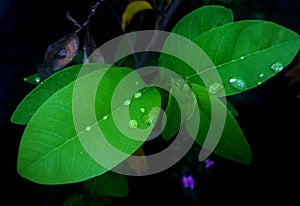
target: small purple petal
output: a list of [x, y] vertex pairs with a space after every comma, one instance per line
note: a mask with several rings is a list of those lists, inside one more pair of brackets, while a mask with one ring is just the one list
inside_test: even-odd
[[207, 169], [214, 165], [214, 161], [212, 160], [206, 159], [205, 162], [205, 168], [207, 168]]
[[195, 185], [195, 182], [192, 176], [183, 176], [182, 178], [182, 182], [183, 188], [189, 188], [193, 190]]

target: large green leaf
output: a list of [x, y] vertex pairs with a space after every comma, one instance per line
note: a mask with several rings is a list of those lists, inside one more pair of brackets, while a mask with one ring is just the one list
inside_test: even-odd
[[175, 26], [172, 30], [173, 33], [175, 33], [192, 40], [196, 38], [199, 35], [213, 28], [233, 21], [233, 15], [231, 10], [226, 8], [227, 7], [212, 5], [208, 5], [210, 6], [204, 6], [193, 11], [188, 14], [181, 19]]
[[[12, 123], [20, 124], [24, 125], [28, 123], [32, 116], [41, 105], [56, 92], [70, 83], [76, 79], [79, 72], [83, 65], [79, 64], [80, 65], [75, 65], [58, 71], [45, 80], [41, 83], [25, 97], [15, 110], [11, 118]], [[107, 68], [109, 65], [93, 64], [89, 64], [89, 68], [92, 70], [100, 68]]]
[[[300, 46], [300, 38], [298, 34], [284, 27], [274, 23], [266, 21], [254, 20], [247, 20], [230, 23], [216, 27], [200, 35], [193, 40], [199, 47], [199, 49], [190, 43], [173, 36], [169, 37], [164, 46], [163, 51], [172, 52], [173, 57], [165, 54], [160, 56], [159, 66], [171, 69], [184, 78], [190, 83], [195, 83], [204, 85], [204, 81], [207, 86], [215, 84], [219, 74], [223, 82], [226, 95], [233, 95], [247, 90], [257, 86], [273, 76], [277, 73], [272, 70], [272, 65], [277, 64], [277, 69], [283, 68], [291, 62], [298, 51]], [[229, 81], [234, 79], [234, 87]], [[177, 54], [182, 60], [175, 58]], [[215, 95], [223, 96], [225, 93]], [[201, 48], [205, 53], [201, 52]]]
[[[243, 133], [235, 119], [231, 113], [221, 101], [215, 96], [208, 93], [207, 89], [201, 86], [196, 84], [192, 84], [192, 89], [197, 98], [199, 108], [200, 116], [200, 123], [197, 137], [196, 142], [202, 146], [207, 139], [208, 130], [211, 129], [213, 134], [220, 131], [221, 135], [219, 139], [215, 136], [211, 136], [212, 139], [208, 141], [218, 141], [216, 146], [212, 152], [224, 158], [243, 163], [248, 164], [251, 162], [252, 156], [251, 150], [245, 138]], [[212, 117], [212, 110], [215, 109], [214, 113], [218, 115]], [[225, 114], [227, 118], [223, 119], [220, 115]], [[223, 128], [216, 128], [220, 126], [224, 125], [223, 131], [219, 130]], [[209, 127], [213, 121], [216, 126]], [[209, 142], [207, 146], [211, 146]], [[224, 120], [226, 122], [219, 122]], [[212, 118], [216, 118], [213, 120], [212, 122]], [[190, 126], [196, 126], [195, 124]]]
[[[252, 20], [246, 20], [227, 24], [213, 29], [199, 36], [194, 40], [196, 44], [200, 46], [212, 60], [222, 79], [225, 87], [225, 91], [226, 95], [232, 95], [255, 87], [275, 75], [278, 71], [272, 70], [272, 65], [277, 64], [282, 66], [282, 68], [286, 67], [293, 59], [300, 47], [300, 37], [297, 33], [277, 24], [268, 21]], [[245, 87], [234, 87], [228, 82], [233, 78], [239, 79], [245, 83]], [[211, 68], [208, 68], [202, 72], [203, 76], [210, 78], [211, 74]], [[192, 82], [192, 76], [186, 77]]]
[[88, 181], [86, 181], [84, 186], [87, 191], [90, 195], [103, 195], [115, 197], [125, 197], [128, 195], [129, 191], [127, 182], [126, 178], [122, 175], [112, 172], [108, 172], [104, 174], [96, 177]]
[[[128, 105], [120, 103], [119, 107], [112, 111], [106, 110], [106, 119], [100, 114], [101, 118], [94, 114], [95, 110], [101, 111], [94, 107], [100, 107], [110, 105], [112, 101], [111, 98], [116, 86], [120, 80], [134, 71], [126, 68], [112, 68], [108, 70], [103, 67], [99, 69], [91, 68], [91, 71], [57, 91], [40, 106], [33, 115], [26, 128], [20, 143], [17, 168], [20, 175], [34, 182], [44, 184], [64, 184], [82, 181], [104, 173], [121, 162], [138, 148], [147, 137], [139, 138], [138, 140], [132, 139], [121, 133], [117, 128], [111, 115], [116, 112], [116, 119], [118, 119], [118, 114], [126, 109], [128, 114]], [[154, 89], [149, 88], [141, 98], [144, 100], [136, 103], [135, 107], [139, 108], [145, 105], [137, 105], [143, 101], [152, 103], [152, 107], [160, 107], [160, 97], [158, 92]], [[123, 156], [114, 155], [114, 149], [111, 145], [116, 146], [117, 150], [122, 152]], [[100, 138], [98, 131], [98, 126], [105, 135], [106, 138]], [[103, 92], [94, 94], [91, 90], [92, 86]], [[89, 99], [86, 95], [91, 93], [97, 100]], [[135, 71], [133, 77], [143, 83]], [[119, 92], [126, 94], [128, 89], [124, 87], [124, 90]], [[79, 85], [79, 93], [73, 90]], [[134, 114], [130, 114], [131, 118], [140, 118], [134, 116]], [[100, 165], [99, 162], [104, 164], [108, 161], [108, 165]], [[94, 154], [101, 154], [95, 159]], [[129, 129], [128, 121], [125, 123]], [[89, 64], [85, 66], [89, 69]], [[88, 84], [78, 84], [83, 82]], [[101, 77], [102, 81], [98, 82]], [[48, 84], [45, 80], [44, 84]], [[92, 148], [94, 151], [88, 150]], [[132, 130], [133, 135], [135, 130]], [[86, 93], [80, 93], [82, 91]]]

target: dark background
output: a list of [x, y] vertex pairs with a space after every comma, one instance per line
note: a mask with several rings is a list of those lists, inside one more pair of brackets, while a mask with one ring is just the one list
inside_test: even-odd
[[[285, 70], [258, 87], [238, 95], [228, 97], [236, 107], [239, 113], [237, 119], [248, 141], [253, 152], [253, 161], [251, 165], [244, 165], [211, 155], [215, 163], [210, 172], [196, 176], [196, 195], [199, 199], [199, 205], [300, 205], [300, 188], [299, 167], [300, 163], [299, 144], [300, 112], [299, 108], [300, 100], [296, 98], [297, 88], [289, 87], [289, 80], [283, 76], [288, 71], [297, 63], [296, 58]], [[43, 56], [46, 49], [49, 45], [65, 35], [72, 32], [77, 28], [65, 18], [65, 14], [68, 9], [74, 18], [81, 23], [85, 21], [91, 7], [96, 1], [73, 0], [63, 1], [1, 0], [0, 5], [0, 47], [1, 51], [0, 60], [0, 109], [1, 143], [1, 205], [61, 205], [71, 184], [67, 186], [49, 187], [35, 184], [19, 176], [16, 171], [18, 147], [25, 126], [10, 123], [10, 118], [15, 108], [26, 95], [33, 89], [34, 85], [24, 82], [23, 78], [36, 72], [36, 65], [43, 62]], [[196, 205], [191, 197], [184, 194], [180, 184], [180, 179], [175, 177], [187, 164], [184, 160], [165, 172], [147, 177], [134, 177], [129, 180], [130, 192], [129, 197], [112, 200], [114, 205]], [[273, 1], [269, 0], [264, 1], [256, 0], [225, 5], [233, 9], [235, 20], [244, 19], [261, 19], [273, 21], [299, 33], [300, 27], [300, 4], [298, 0]], [[107, 7], [112, 6], [120, 17], [127, 3], [123, 0], [113, 0], [101, 6], [93, 20], [94, 26], [91, 31], [98, 45], [112, 38], [122, 34], [118, 21]], [[185, 0], [175, 13], [166, 30], [170, 30], [177, 21], [190, 11], [203, 5], [203, 1]], [[151, 28], [151, 20], [143, 26]]]

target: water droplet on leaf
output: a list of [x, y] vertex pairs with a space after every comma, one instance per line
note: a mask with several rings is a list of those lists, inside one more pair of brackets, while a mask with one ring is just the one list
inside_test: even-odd
[[130, 120], [129, 123], [129, 127], [132, 129], [136, 129], [138, 126], [138, 122], [135, 120]]
[[91, 129], [90, 125], [89, 127], [88, 125], [85, 129], [86, 131], [90, 131]]
[[262, 72], [259, 76], [260, 78], [264, 77], [264, 74]]
[[236, 78], [231, 78], [229, 81], [229, 82], [233, 88], [234, 88], [240, 91], [245, 91], [247, 89], [247, 85], [242, 79]]
[[34, 78], [35, 82], [39, 83], [41, 81], [40, 77], [36, 77]]
[[138, 99], [139, 98], [143, 95], [142, 94], [141, 92], [138, 92], [134, 94], [134, 98]]
[[214, 83], [210, 85], [209, 88], [209, 92], [212, 94], [216, 94], [224, 89], [223, 85], [219, 83]]
[[145, 111], [145, 108], [140, 108], [139, 112], [140, 111], [142, 113], [146, 112]]
[[129, 104], [131, 103], [130, 100], [125, 100], [124, 103], [125, 106], [131, 105]]
[[106, 116], [102, 116], [104, 117], [101, 119], [106, 120], [108, 119], [108, 116], [104, 115]]
[[242, 60], [246, 57], [243, 56], [241, 56], [240, 59]]
[[273, 64], [270, 66], [270, 68], [273, 72], [277, 73], [283, 70], [283, 64], [279, 62], [277, 62]]

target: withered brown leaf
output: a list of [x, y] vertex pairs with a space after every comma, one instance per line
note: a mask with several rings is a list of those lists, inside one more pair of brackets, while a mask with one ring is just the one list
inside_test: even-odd
[[73, 33], [65, 36], [49, 46], [48, 47], [45, 54], [44, 58], [45, 64], [51, 66], [54, 73], [55, 70], [56, 71], [60, 69], [71, 62], [77, 54], [79, 45], [79, 39], [77, 33]]

